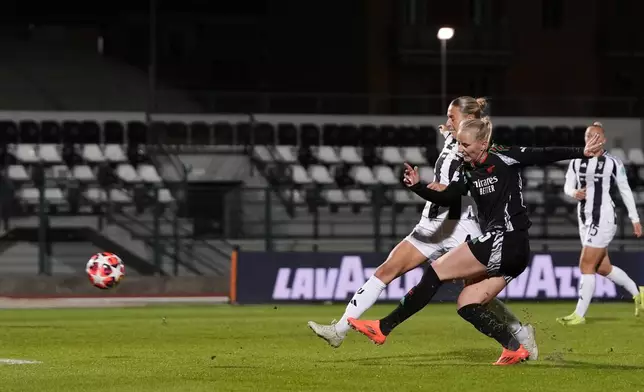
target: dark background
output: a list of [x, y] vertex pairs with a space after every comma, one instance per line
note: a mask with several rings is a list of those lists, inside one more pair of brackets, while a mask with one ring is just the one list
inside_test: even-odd
[[150, 6], [156, 10], [156, 73], [158, 81], [174, 88], [203, 92], [343, 93], [380, 95], [440, 95], [440, 45], [435, 33], [440, 26], [452, 26], [457, 33], [448, 44], [448, 95], [484, 95], [507, 101], [519, 97], [538, 114], [542, 105], [564, 105], [573, 96], [595, 105], [603, 103], [600, 115], [641, 115], [640, 105], [625, 110], [620, 102], [631, 102], [625, 98], [641, 98], [644, 85], [644, 22], [644, 3], [640, 0], [451, 0], [336, 0], [314, 1], [280, 0], [234, 1], [160, 0], [137, 2], [38, 2], [30, 0], [9, 4], [3, 13], [3, 35], [14, 34], [28, 39], [30, 30], [45, 25], [64, 25], [71, 41], [95, 40], [97, 36], [104, 36], [105, 54], [147, 70], [150, 62]]

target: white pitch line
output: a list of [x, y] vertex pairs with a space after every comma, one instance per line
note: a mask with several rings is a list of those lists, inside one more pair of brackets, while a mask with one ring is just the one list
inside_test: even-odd
[[38, 364], [43, 363], [40, 361], [23, 360], [17, 359], [8, 359], [0, 358], [0, 364], [13, 365], [34, 364]]

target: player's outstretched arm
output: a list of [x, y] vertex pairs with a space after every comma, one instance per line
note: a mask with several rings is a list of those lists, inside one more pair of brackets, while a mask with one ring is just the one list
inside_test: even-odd
[[597, 135], [588, 140], [584, 148], [578, 147], [545, 147], [541, 148], [527, 147], [511, 147], [497, 151], [497, 154], [503, 158], [509, 164], [517, 164], [522, 166], [537, 165], [545, 165], [565, 160], [597, 156], [603, 151], [603, 142], [600, 142], [599, 136]]

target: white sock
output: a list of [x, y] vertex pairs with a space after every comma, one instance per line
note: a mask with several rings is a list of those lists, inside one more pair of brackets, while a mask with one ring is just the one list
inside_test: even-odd
[[621, 269], [613, 265], [611, 273], [605, 276], [616, 284], [623, 287], [633, 296], [639, 295], [639, 291], [637, 286], [633, 280]]
[[593, 297], [595, 289], [595, 274], [582, 274], [581, 276], [579, 290], [579, 298], [575, 312], [579, 316], [584, 317], [587, 311]]
[[347, 319], [350, 317], [359, 319], [363, 313], [371, 307], [377, 300], [383, 290], [387, 286], [381, 280], [374, 276], [373, 275], [354, 295], [348, 304], [342, 317], [335, 327], [336, 331], [339, 335], [346, 335], [350, 328]]
[[522, 338], [521, 332], [523, 331], [522, 324], [519, 320], [502, 301], [497, 298], [495, 298], [487, 304], [487, 308], [495, 314], [500, 320], [509, 325], [512, 334], [518, 339]]

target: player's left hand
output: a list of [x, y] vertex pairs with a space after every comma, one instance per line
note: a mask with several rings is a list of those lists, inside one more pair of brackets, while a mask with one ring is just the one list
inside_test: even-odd
[[642, 235], [642, 227], [640, 222], [633, 222], [633, 227], [634, 235], [638, 238], [640, 238]]
[[584, 149], [584, 155], [587, 157], [594, 157], [599, 156], [603, 149], [603, 141], [601, 141], [599, 134], [594, 134], [587, 142]]

